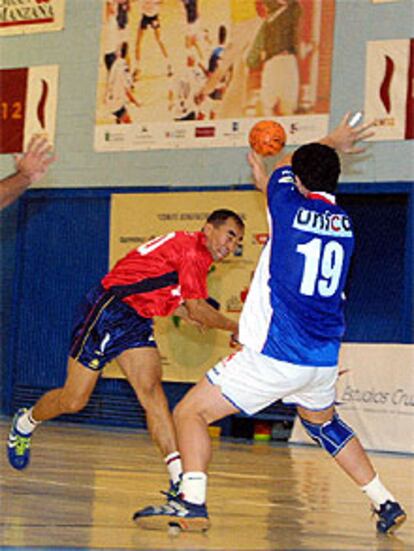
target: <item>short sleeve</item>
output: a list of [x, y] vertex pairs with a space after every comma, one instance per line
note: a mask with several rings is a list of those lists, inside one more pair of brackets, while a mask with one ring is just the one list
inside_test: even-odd
[[294, 175], [291, 166], [287, 165], [282, 167], [277, 168], [271, 175], [267, 189], [267, 201], [269, 210], [271, 214], [276, 214], [280, 205], [280, 201], [286, 200], [287, 195], [291, 194], [293, 189], [295, 189], [294, 185], [295, 181]]
[[295, 181], [294, 174], [290, 165], [287, 165], [282, 167], [277, 168], [271, 175], [267, 189], [267, 196], [268, 202], [277, 189], [280, 184], [294, 185]]

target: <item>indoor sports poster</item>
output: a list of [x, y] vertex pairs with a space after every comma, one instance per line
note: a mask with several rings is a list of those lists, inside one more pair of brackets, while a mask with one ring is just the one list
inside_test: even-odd
[[56, 119], [58, 77], [59, 67], [56, 65], [4, 69], [0, 69], [0, 111], [1, 115], [0, 153], [19, 153], [25, 150], [28, 143], [34, 134], [40, 134], [45, 136], [52, 145], [54, 143]]
[[63, 29], [64, 18], [65, 0], [0, 0], [0, 36], [15, 35], [19, 34], [58, 31]]
[[330, 107], [330, 90], [335, 8], [334, 0], [290, 0], [285, 4], [269, 0], [106, 0], [102, 4], [102, 19], [96, 104], [95, 149], [101, 151], [147, 150], [152, 149], [247, 146], [247, 132], [258, 119], [275, 117], [286, 128], [289, 144], [298, 144], [316, 139], [327, 132]]
[[[155, 237], [177, 230], [197, 231], [201, 229], [208, 215], [214, 210], [220, 208], [227, 208], [235, 211], [241, 215], [247, 225], [242, 248], [235, 254], [213, 265], [208, 276], [209, 295], [219, 303], [221, 313], [238, 320], [263, 244], [267, 240], [268, 230], [264, 198], [259, 191], [204, 191], [202, 192], [180, 192], [145, 194], [113, 194], [111, 201], [110, 242], [110, 268], [122, 257], [134, 248]], [[162, 358], [164, 381], [196, 382], [221, 358], [230, 354], [233, 350], [229, 345], [229, 332], [211, 329], [202, 333], [196, 328], [173, 316], [168, 318], [155, 318], [155, 336]], [[104, 377], [123, 377], [115, 360], [104, 368]]]

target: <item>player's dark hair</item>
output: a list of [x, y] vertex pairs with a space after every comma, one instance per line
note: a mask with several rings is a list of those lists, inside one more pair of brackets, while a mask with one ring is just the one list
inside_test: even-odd
[[326, 145], [318, 143], [311, 143], [302, 146], [295, 151], [292, 157], [292, 170], [300, 179], [303, 185], [310, 191], [322, 191], [330, 193], [335, 192], [341, 170], [340, 161], [339, 157], [334, 149]]
[[216, 228], [220, 226], [226, 222], [229, 218], [233, 219], [242, 230], [245, 226], [243, 221], [239, 215], [233, 211], [228, 209], [219, 209], [212, 212], [207, 218], [206, 223], [210, 223]]

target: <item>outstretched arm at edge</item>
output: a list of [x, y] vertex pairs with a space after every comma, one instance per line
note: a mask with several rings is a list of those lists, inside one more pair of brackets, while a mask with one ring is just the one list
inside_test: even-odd
[[14, 202], [27, 188], [31, 183], [30, 178], [25, 174], [20, 172], [16, 172], [16, 173], [5, 178], [0, 181], [0, 210], [8, 206]]
[[47, 171], [48, 167], [55, 159], [51, 152], [51, 148], [46, 139], [40, 136], [34, 136], [30, 141], [25, 155], [15, 155], [15, 166], [16, 172], [0, 181], [0, 209], [7, 207], [12, 203], [33, 183], [41, 179]]

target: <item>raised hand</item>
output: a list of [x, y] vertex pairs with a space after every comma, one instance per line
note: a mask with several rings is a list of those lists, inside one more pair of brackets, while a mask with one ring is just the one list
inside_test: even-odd
[[23, 155], [14, 155], [16, 172], [19, 173], [27, 178], [31, 184], [41, 179], [46, 172], [49, 166], [55, 160], [55, 156], [52, 153], [52, 148], [45, 137], [38, 135], [34, 135], [29, 142], [27, 150]]
[[354, 127], [349, 124], [352, 116], [351, 112], [346, 113], [337, 127], [329, 133], [325, 139], [320, 142], [335, 148], [338, 152], [348, 154], [358, 154], [363, 153], [366, 149], [366, 147], [358, 146], [356, 144], [361, 141], [371, 137], [376, 133], [371, 130], [375, 124], [375, 121], [371, 121], [366, 123], [362, 123]]

